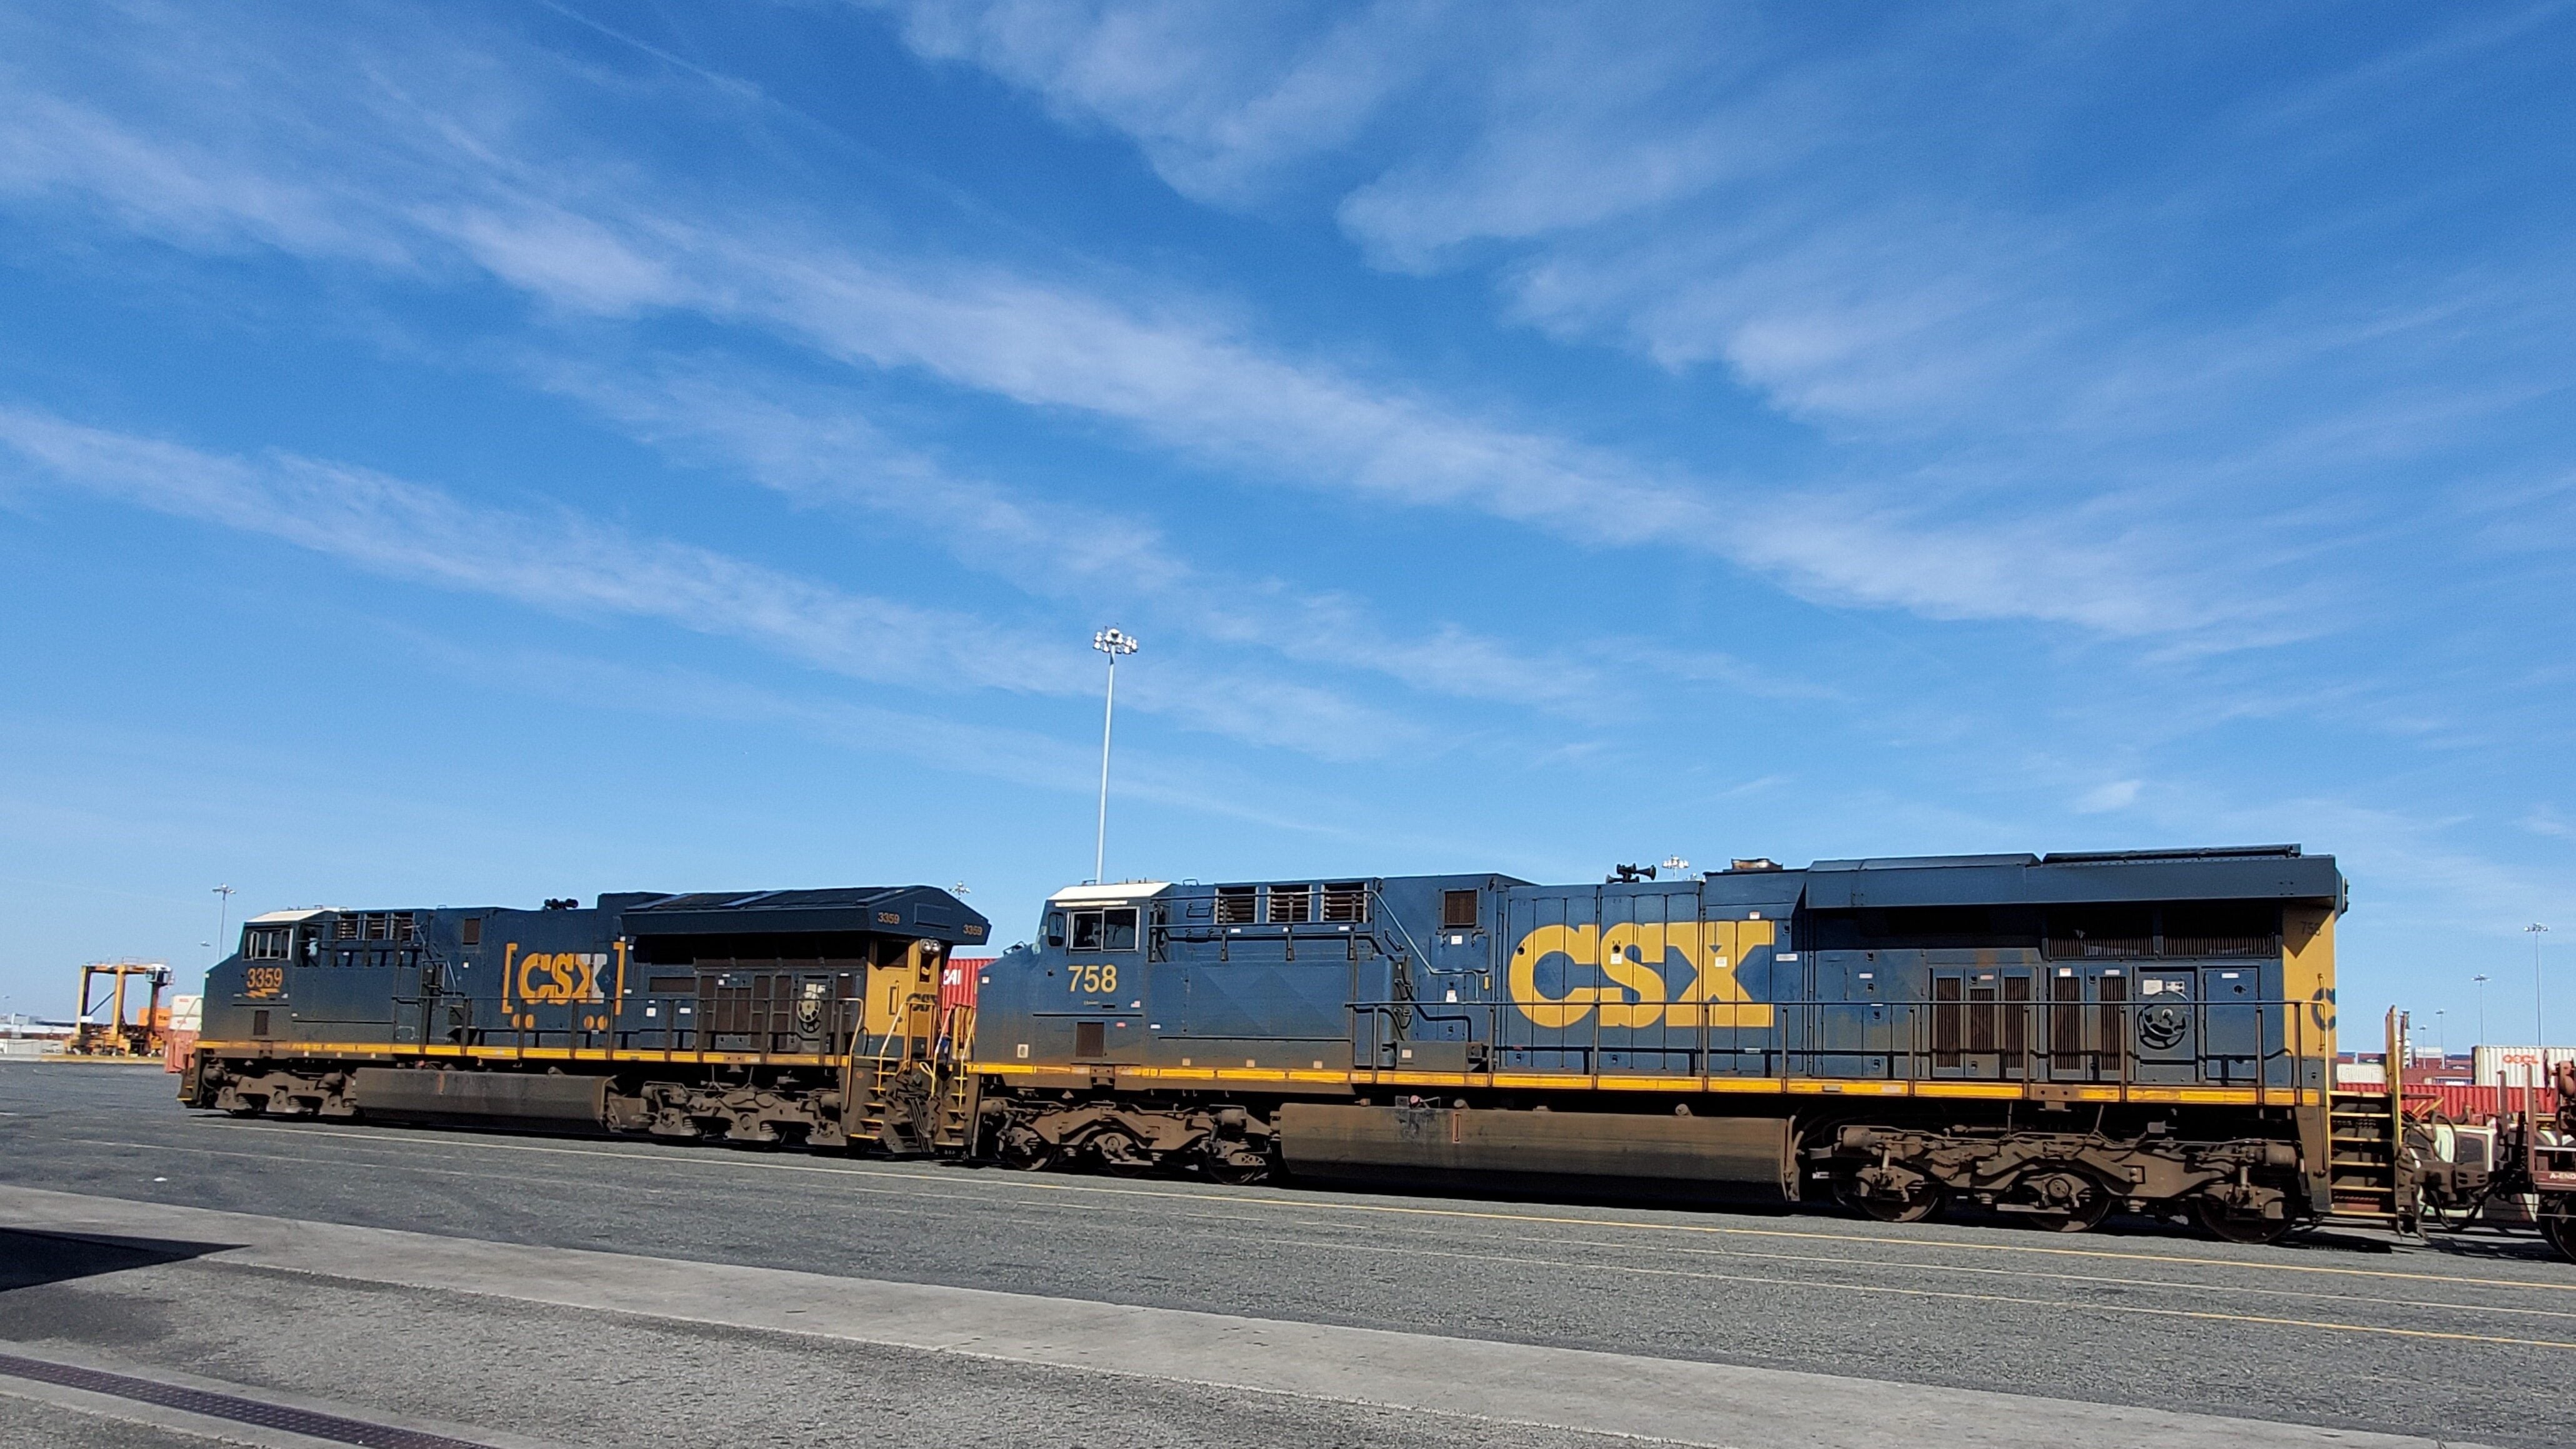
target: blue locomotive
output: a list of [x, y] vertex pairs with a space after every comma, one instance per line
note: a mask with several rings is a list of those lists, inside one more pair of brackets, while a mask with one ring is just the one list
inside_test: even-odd
[[239, 950], [208, 973], [202, 1034], [182, 1079], [181, 1098], [193, 1105], [245, 1114], [628, 1130], [677, 1137], [933, 1151], [945, 1140], [961, 1147], [969, 1119], [955, 1097], [962, 1080], [939, 1064], [957, 1056], [962, 1017], [939, 1007], [939, 976], [953, 948], [985, 944], [990, 923], [946, 892], [919, 886], [722, 893], [601, 895], [591, 909], [554, 899], [541, 908], [315, 909], [263, 913], [244, 924]]
[[185, 1101], [232, 1112], [612, 1131], [1250, 1180], [1282, 1171], [1319, 1178], [1610, 1186], [1719, 1201], [1833, 1200], [1889, 1220], [1917, 1219], [1963, 1199], [2038, 1225], [2082, 1230], [2118, 1209], [2194, 1217], [2213, 1234], [2258, 1241], [2328, 1213], [2407, 1217], [2395, 1156], [2357, 1168], [2334, 1104], [2334, 931], [2347, 891], [2332, 858], [2266, 849], [1822, 861], [1798, 870], [1755, 859], [1678, 880], [1627, 869], [1603, 885], [1547, 886], [1491, 874], [1222, 883], [1136, 882], [1071, 886], [1046, 902], [1038, 939], [979, 966], [979, 1002], [941, 989], [952, 951], [983, 945], [988, 923], [947, 893], [920, 887], [601, 897], [592, 908], [290, 911], [258, 916], [208, 981], [204, 1030], [182, 1082]]
[[1049, 900], [1038, 943], [1013, 949], [984, 971], [975, 1046], [984, 1151], [1024, 1167], [1083, 1161], [1124, 1168], [1186, 1163], [1217, 1177], [1249, 1178], [1283, 1166], [1303, 1176], [1491, 1183], [1609, 1179], [1704, 1198], [1778, 1202], [1825, 1194], [1885, 1219], [1918, 1219], [1957, 1197], [2071, 1231], [2118, 1209], [2193, 1215], [2214, 1234], [2260, 1240], [2337, 1207], [2332, 1156], [2333, 932], [2347, 889], [2331, 858], [2267, 849], [1823, 861], [1798, 870], [1755, 859], [1680, 880], [1629, 869], [1600, 886], [1547, 886], [1495, 875], [1075, 886]]

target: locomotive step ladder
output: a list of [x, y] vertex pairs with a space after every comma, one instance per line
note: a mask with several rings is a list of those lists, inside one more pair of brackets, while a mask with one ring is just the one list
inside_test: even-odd
[[933, 1145], [938, 1152], [971, 1155], [979, 1102], [978, 1081], [970, 1071], [953, 1070], [942, 1092], [934, 1128]]
[[973, 1007], [961, 1004], [946, 1007], [932, 1057], [944, 1074], [933, 1126], [933, 1148], [938, 1152], [972, 1156], [980, 1103], [980, 1079], [972, 1068]]
[[2409, 1162], [2404, 1135], [2403, 1073], [2405, 1032], [2403, 1017], [2392, 1008], [2385, 1019], [2386, 1084], [2376, 1089], [2332, 1090], [2328, 1100], [2328, 1176], [2332, 1217], [2408, 1232], [2418, 1231], [2421, 1188]]
[[2386, 1094], [2374, 1091], [2335, 1091], [2331, 1097], [2329, 1180], [2333, 1214], [2338, 1217], [2369, 1220], [2394, 1226], [2400, 1219], [2398, 1184], [2399, 1148]]
[[853, 1147], [869, 1146], [895, 1155], [914, 1156], [933, 1150], [954, 1071], [947, 1068], [948, 1040], [939, 1033], [938, 986], [939, 953], [935, 945], [916, 942], [898, 959], [872, 966], [843, 1066], [849, 1139]]

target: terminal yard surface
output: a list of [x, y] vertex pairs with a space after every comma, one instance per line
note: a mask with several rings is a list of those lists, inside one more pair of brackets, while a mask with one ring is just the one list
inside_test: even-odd
[[[1047, 1174], [653, 1143], [230, 1119], [182, 1110], [161, 1073], [125, 1068], [0, 1064], [0, 1182], [20, 1187], [474, 1239], [1638, 1355], [2512, 1445], [2563, 1444], [2576, 1419], [2564, 1387], [2576, 1362], [2576, 1274], [2533, 1239], [2483, 1236], [2420, 1242], [2338, 1230], [2271, 1247], [2222, 1244], [2121, 1219], [2086, 1238], [1944, 1223], [1884, 1224], [1813, 1211], [1766, 1215], [1522, 1200], [1442, 1198]], [[92, 1319], [49, 1326], [101, 1351], [186, 1368], [189, 1355], [281, 1339], [361, 1342], [384, 1322], [367, 1293], [305, 1293], [295, 1328], [262, 1322], [256, 1302], [285, 1296], [275, 1283], [207, 1281], [143, 1311], [106, 1275], [44, 1289], [94, 1295]], [[611, 1371], [615, 1357], [559, 1363], [523, 1347], [485, 1354], [460, 1346], [442, 1372], [487, 1375], [505, 1399], [512, 1379]], [[1075, 1415], [1157, 1414], [1157, 1392], [1062, 1384], [1032, 1371], [1021, 1386]], [[1283, 1442], [1406, 1438], [1385, 1421], [1307, 1406], [1308, 1423], [1263, 1425]], [[1253, 1425], [1212, 1408], [1203, 1423], [1177, 1410], [1170, 1442], [1248, 1434]], [[544, 1326], [527, 1312], [489, 1315], [496, 1348]], [[1011, 1378], [983, 1365], [975, 1392], [1007, 1419]], [[46, 1325], [9, 1311], [0, 1292], [0, 1335], [24, 1341]], [[687, 1381], [622, 1371], [641, 1402]], [[477, 1318], [456, 1304], [423, 1303], [420, 1313]], [[1120, 1438], [1096, 1417], [1075, 1441]]]

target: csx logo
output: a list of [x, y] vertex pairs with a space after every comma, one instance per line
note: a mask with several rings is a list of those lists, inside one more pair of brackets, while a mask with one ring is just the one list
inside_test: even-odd
[[531, 953], [520, 958], [515, 969], [515, 983], [519, 996], [528, 1003], [600, 1002], [605, 999], [597, 975], [609, 958], [599, 953]]
[[[1525, 934], [1514, 947], [1507, 974], [1510, 998], [1534, 1025], [1560, 1028], [1575, 1025], [1598, 1008], [1602, 1027], [1640, 1027], [1662, 1022], [1670, 1026], [1767, 1027], [1774, 1023], [1771, 1005], [1753, 1002], [1734, 977], [1744, 952], [1773, 944], [1774, 922], [1703, 922], [1542, 925]], [[1606, 977], [1608, 984], [1573, 984], [1578, 977]], [[1559, 990], [1549, 991], [1542, 975], [1553, 978]]]

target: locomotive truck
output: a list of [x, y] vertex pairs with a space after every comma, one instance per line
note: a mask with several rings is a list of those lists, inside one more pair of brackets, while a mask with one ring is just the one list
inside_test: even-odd
[[2261, 1242], [2328, 1215], [2409, 1224], [2420, 1208], [2399, 1122], [2336, 1094], [2334, 935], [2347, 887], [2332, 858], [2288, 847], [1821, 861], [1799, 870], [1752, 858], [1678, 880], [1627, 869], [1600, 885], [1549, 886], [1497, 874], [1080, 884], [1047, 901], [1036, 937], [980, 967], [974, 1006], [939, 992], [940, 965], [989, 926], [954, 897], [925, 887], [601, 898], [590, 908], [279, 912], [255, 918], [208, 981], [205, 1032], [181, 1085], [186, 1102], [227, 1111], [621, 1132], [944, 1156], [1044, 1168], [1609, 1190], [1714, 1202], [1832, 1201], [1885, 1220], [1915, 1220], [1962, 1202], [2038, 1227], [2083, 1231], [2117, 1210], [2187, 1217], [2220, 1238]]

